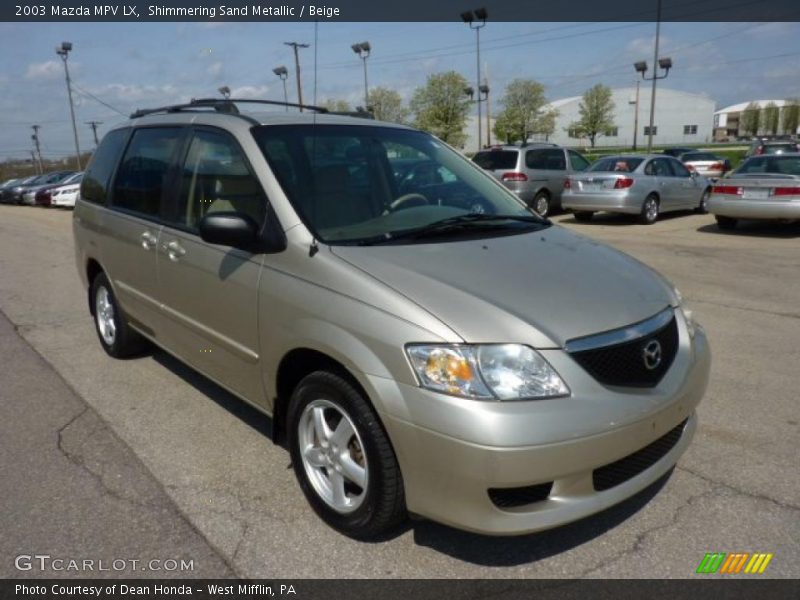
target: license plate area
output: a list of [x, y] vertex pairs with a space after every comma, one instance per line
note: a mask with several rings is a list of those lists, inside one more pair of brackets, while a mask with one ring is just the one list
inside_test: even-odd
[[770, 189], [744, 189], [742, 196], [745, 199], [751, 199], [764, 200], [769, 198], [770, 193]]

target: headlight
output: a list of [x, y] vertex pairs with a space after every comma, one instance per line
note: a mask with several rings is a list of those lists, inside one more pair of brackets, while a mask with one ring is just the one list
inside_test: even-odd
[[540, 354], [528, 346], [513, 344], [489, 344], [485, 345], [412, 345], [407, 347], [408, 355], [422, 387], [435, 391], [467, 398], [493, 400], [516, 400], [549, 398], [569, 395], [570, 391], [558, 374]]
[[678, 289], [673, 287], [674, 293], [678, 301], [678, 307], [684, 318], [690, 338], [694, 338], [696, 331], [696, 323], [693, 316], [693, 312], [688, 307], [681, 293]]

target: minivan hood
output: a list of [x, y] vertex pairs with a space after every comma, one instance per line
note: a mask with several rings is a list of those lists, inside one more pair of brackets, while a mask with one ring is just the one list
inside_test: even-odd
[[470, 343], [512, 342], [527, 343], [540, 348], [561, 347], [569, 340], [622, 327], [647, 319], [674, 302], [670, 285], [653, 270], [621, 252], [557, 226], [545, 230], [491, 238], [402, 245], [350, 246], [332, 246], [333, 253], [399, 292], [431, 313]]

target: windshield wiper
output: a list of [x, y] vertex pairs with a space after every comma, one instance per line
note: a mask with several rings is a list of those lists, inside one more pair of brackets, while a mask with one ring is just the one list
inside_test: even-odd
[[357, 245], [373, 245], [392, 242], [400, 239], [419, 238], [434, 236], [466, 229], [496, 229], [503, 226], [500, 222], [507, 221], [513, 221], [534, 224], [541, 227], [550, 226], [550, 221], [541, 217], [530, 215], [505, 215], [473, 213], [469, 213], [435, 221], [422, 227], [397, 231], [388, 232], [382, 235], [364, 239], [359, 241]]

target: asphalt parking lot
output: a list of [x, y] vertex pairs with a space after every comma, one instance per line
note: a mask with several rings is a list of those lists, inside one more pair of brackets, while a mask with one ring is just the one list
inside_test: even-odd
[[[57, 514], [59, 502], [131, 503], [126, 482], [146, 493], [139, 510], [72, 511], [68, 530], [53, 529], [60, 517], [24, 519], [38, 485], [18, 486], [4, 494], [8, 509], [0, 512], [0, 531], [9, 532], [1, 546], [0, 576], [14, 576], [13, 556], [20, 552], [67, 552], [82, 530], [97, 529], [82, 539], [81, 552], [112, 560], [120, 553], [145, 557], [154, 552], [178, 552], [195, 560], [194, 576], [294, 577], [527, 577], [538, 578], [691, 577], [706, 552], [774, 552], [766, 576], [800, 578], [800, 415], [797, 408], [800, 377], [800, 225], [747, 225], [736, 233], [719, 233], [710, 215], [683, 214], [665, 217], [653, 226], [640, 226], [623, 217], [603, 216], [581, 225], [568, 214], [554, 217], [559, 224], [615, 246], [662, 272], [680, 288], [700, 323], [706, 328], [714, 356], [709, 390], [699, 410], [700, 424], [695, 441], [669, 477], [619, 506], [583, 521], [544, 533], [516, 538], [488, 538], [465, 533], [424, 521], [415, 521], [392, 539], [371, 543], [354, 542], [327, 528], [311, 511], [295, 482], [287, 453], [268, 439], [269, 421], [159, 350], [141, 358], [118, 362], [107, 357], [98, 343], [74, 265], [70, 211], [0, 205], [0, 309], [14, 327], [0, 327], [3, 348], [19, 335], [30, 347], [12, 353], [17, 366], [1, 371], [0, 416], [21, 430], [41, 420], [44, 410], [26, 410], [25, 395], [34, 403], [42, 392], [43, 377], [62, 378], [61, 392], [50, 390], [49, 402], [64, 405], [63, 419], [35, 444], [42, 452], [63, 446], [63, 426], [84, 409], [115, 450], [70, 464], [90, 474], [80, 486], [97, 494], [77, 494], [57, 483], [63, 496], [48, 494], [49, 505]], [[47, 469], [27, 468], [30, 481], [56, 486]], [[21, 454], [5, 447], [0, 461], [19, 461]]]

